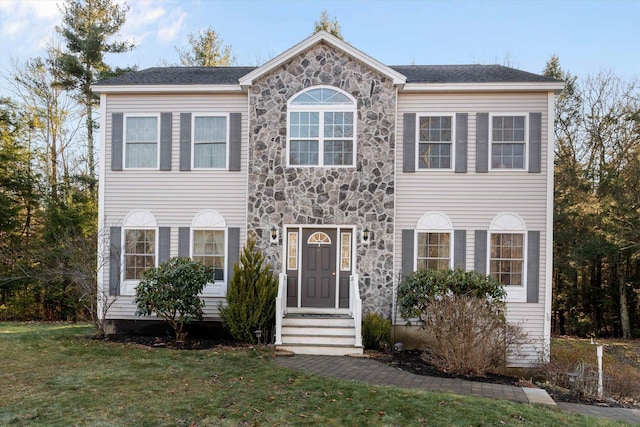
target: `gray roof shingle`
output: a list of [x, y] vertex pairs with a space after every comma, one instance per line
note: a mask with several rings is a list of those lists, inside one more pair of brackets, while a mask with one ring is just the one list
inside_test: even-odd
[[[407, 77], [407, 83], [492, 83], [555, 82], [556, 80], [535, 74], [499, 65], [484, 65], [473, 64], [469, 65], [415, 65], [391, 66], [391, 68]], [[129, 85], [231, 85], [239, 83], [239, 79], [258, 67], [155, 67], [138, 71], [131, 72], [123, 75], [98, 82], [98, 86]]]
[[407, 83], [501, 83], [546, 82], [555, 82], [556, 80], [540, 75], [520, 70], [499, 65], [490, 65], [470, 64], [468, 65], [417, 65], [389, 66], [393, 69], [399, 72], [407, 77]]
[[155, 67], [142, 70], [130, 72], [123, 75], [111, 78], [99, 82], [96, 84], [102, 86], [121, 85], [221, 85], [238, 84], [238, 80], [243, 76], [254, 70], [257, 67]]

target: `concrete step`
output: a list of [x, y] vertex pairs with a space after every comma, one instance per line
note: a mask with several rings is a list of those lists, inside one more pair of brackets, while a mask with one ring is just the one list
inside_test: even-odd
[[283, 350], [291, 352], [295, 354], [322, 355], [342, 356], [354, 354], [363, 354], [363, 347], [345, 346], [323, 345], [286, 344], [278, 346], [278, 350]]
[[353, 325], [349, 327], [338, 327], [330, 326], [332, 327], [310, 326], [297, 326], [283, 325], [281, 334], [286, 335], [292, 334], [299, 335], [341, 336], [349, 336], [353, 337], [355, 334], [355, 328]]
[[299, 316], [291, 317], [288, 316], [283, 318], [282, 323], [283, 327], [288, 326], [302, 327], [306, 326], [325, 327], [354, 327], [354, 319], [349, 317], [297, 317]]
[[319, 344], [322, 345], [345, 346], [355, 346], [355, 339], [354, 335], [348, 336], [322, 335], [291, 334], [286, 334], [282, 333], [282, 341], [283, 345], [293, 344], [308, 345], [315, 345]]

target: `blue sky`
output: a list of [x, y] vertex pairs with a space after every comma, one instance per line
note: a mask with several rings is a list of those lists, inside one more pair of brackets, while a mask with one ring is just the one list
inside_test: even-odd
[[[310, 35], [314, 22], [324, 8], [341, 23], [344, 40], [387, 65], [431, 64], [499, 63], [538, 73], [552, 54], [559, 55], [562, 67], [582, 78], [602, 70], [610, 70], [625, 78], [640, 76], [640, 0], [599, 1], [418, 1], [383, 1], [345, 0], [341, 1], [157, 0], [129, 0], [131, 8], [122, 36], [139, 44], [133, 52], [109, 57], [110, 64], [120, 66], [137, 64], [141, 69], [159, 65], [164, 61], [178, 63], [175, 46], [186, 48], [188, 33], [211, 26], [232, 47], [240, 65], [257, 65], [280, 53]], [[55, 27], [60, 21], [56, 0], [0, 0], [0, 69], [5, 76], [11, 69], [11, 57], [22, 60], [42, 54], [44, 45], [55, 36]]]

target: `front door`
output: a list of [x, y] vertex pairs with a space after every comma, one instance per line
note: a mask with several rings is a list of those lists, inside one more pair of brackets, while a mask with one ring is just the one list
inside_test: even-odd
[[336, 229], [302, 229], [302, 258], [301, 281], [301, 307], [336, 307], [336, 277], [337, 233]]

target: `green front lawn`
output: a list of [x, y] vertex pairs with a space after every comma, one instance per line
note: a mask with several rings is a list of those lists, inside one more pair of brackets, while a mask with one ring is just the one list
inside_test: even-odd
[[368, 385], [286, 370], [275, 364], [269, 352], [250, 348], [191, 351], [156, 349], [97, 341], [88, 338], [94, 331], [90, 325], [0, 323], [0, 425], [91, 426], [183, 426], [239, 425], [390, 426], [432, 425], [441, 426], [522, 426], [562, 425], [593, 426], [619, 425], [609, 421], [569, 415], [549, 408], [509, 402]]

